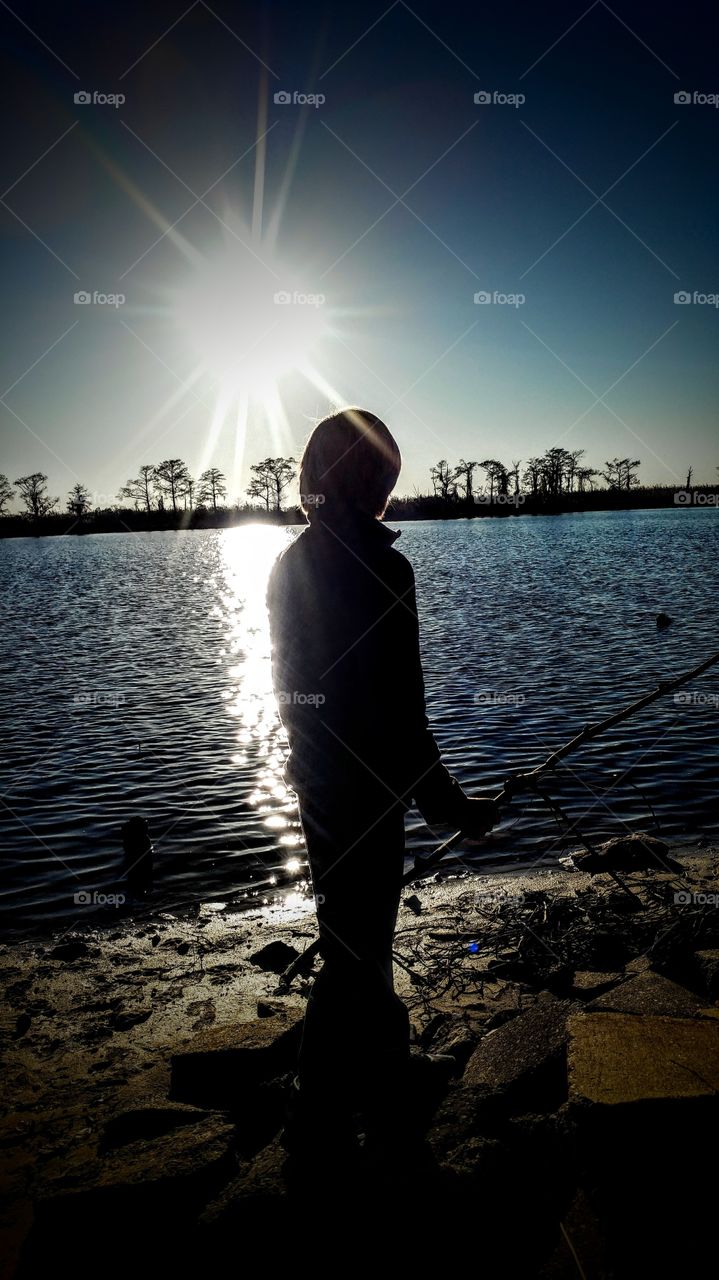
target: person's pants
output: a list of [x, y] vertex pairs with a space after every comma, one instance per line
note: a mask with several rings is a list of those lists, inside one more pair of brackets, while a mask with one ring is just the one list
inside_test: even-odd
[[404, 856], [403, 809], [398, 804], [385, 814], [379, 805], [362, 805], [363, 796], [354, 795], [352, 808], [337, 798], [329, 805], [300, 796], [300, 816], [309, 857], [324, 963], [312, 986], [307, 1006], [298, 1064], [300, 1091], [321, 1116], [365, 1107], [380, 1115], [402, 1088], [409, 1056], [409, 1015], [393, 986], [392, 946], [401, 891]]

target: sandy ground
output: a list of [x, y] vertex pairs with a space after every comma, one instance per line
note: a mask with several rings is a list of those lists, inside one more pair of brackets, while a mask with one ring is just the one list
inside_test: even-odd
[[[167, 1104], [171, 1057], [207, 1030], [303, 1009], [310, 980], [297, 978], [288, 993], [278, 990], [278, 973], [261, 968], [249, 958], [271, 942], [302, 951], [316, 936], [310, 904], [242, 911], [212, 904], [54, 934], [0, 947], [0, 978], [5, 997], [1, 1013], [5, 1063], [0, 1143], [4, 1180], [11, 1203], [31, 1202], [51, 1188], [72, 1186], [74, 1171], [93, 1159], [109, 1118], [141, 1107]], [[592, 876], [567, 866], [524, 873], [440, 875], [407, 888], [400, 909], [395, 944], [396, 987], [409, 1007], [418, 1043], [467, 1056], [482, 1036], [581, 970], [619, 970], [641, 959], [660, 935], [686, 919], [673, 901], [675, 892], [716, 893], [719, 883], [719, 849], [672, 849], [681, 871], [636, 872], [622, 877], [643, 905], [635, 914], [631, 896], [606, 875]]]

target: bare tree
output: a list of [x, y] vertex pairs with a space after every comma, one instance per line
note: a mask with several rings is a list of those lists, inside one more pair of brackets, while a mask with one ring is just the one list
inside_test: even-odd
[[502, 463], [494, 459], [486, 459], [479, 464], [485, 472], [489, 486], [489, 494], [490, 502], [494, 501], [495, 491], [499, 495], [506, 495], [508, 490], [508, 485], [509, 473]]
[[198, 496], [198, 501], [204, 504], [211, 504], [214, 512], [217, 513], [218, 499], [225, 499], [227, 494], [226, 477], [218, 468], [210, 468], [202, 473], [200, 480], [200, 490]]
[[183, 508], [186, 509], [189, 505], [189, 511], [193, 510], [194, 499], [197, 483], [188, 471], [181, 483], [180, 493], [183, 499]]
[[588, 467], [578, 467], [575, 472], [575, 476], [577, 484], [577, 491], [582, 494], [585, 490], [587, 484], [591, 490], [594, 488], [594, 478], [600, 474], [596, 469]]
[[119, 491], [119, 496], [132, 500], [137, 510], [142, 505], [148, 513], [152, 508], [152, 483], [155, 469], [153, 465], [145, 464], [140, 467], [138, 477], [129, 480]]
[[177, 501], [182, 494], [189, 475], [188, 469], [184, 461], [178, 458], [171, 458], [163, 461], [154, 468], [152, 477], [154, 485], [165, 496], [169, 497], [172, 505], [173, 512], [177, 512]]
[[14, 482], [18, 489], [20, 499], [24, 504], [29, 515], [36, 521], [50, 514], [60, 499], [49, 497], [47, 489], [47, 474], [36, 472], [19, 478]]
[[284, 492], [296, 475], [294, 458], [268, 457], [261, 462], [251, 467], [253, 478], [247, 491], [249, 496], [263, 499], [268, 511], [272, 500], [277, 511], [281, 510]]
[[9, 481], [8, 477], [4, 474], [0, 473], [0, 516], [7, 514], [6, 508], [14, 496], [15, 491]]
[[477, 461], [467, 461], [461, 458], [454, 471], [454, 479], [463, 481], [464, 487], [464, 496], [469, 503], [473, 498], [473, 474], [479, 464]]
[[529, 489], [531, 496], [537, 498], [539, 491], [541, 482], [542, 470], [542, 459], [538, 457], [531, 457], [527, 462], [523, 478], [524, 485]]
[[453, 499], [456, 495], [455, 473], [446, 460], [442, 459], [436, 465], [431, 468], [430, 473], [435, 495], [446, 501]]

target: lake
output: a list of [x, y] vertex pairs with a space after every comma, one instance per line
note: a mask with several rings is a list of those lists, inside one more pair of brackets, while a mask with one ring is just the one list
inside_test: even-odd
[[[3, 617], [0, 635], [2, 768], [2, 921], [12, 933], [31, 933], [41, 925], [85, 921], [94, 907], [78, 905], [76, 895], [122, 891], [120, 824], [135, 813], [148, 818], [156, 854], [155, 902], [228, 901], [249, 907], [307, 893], [304, 856], [294, 800], [280, 781], [286, 746], [272, 696], [265, 588], [272, 561], [298, 529], [248, 525], [237, 529], [2, 540], [0, 547]], [[466, 788], [497, 788], [509, 771], [533, 765], [581, 728], [707, 657], [716, 647], [719, 524], [716, 509], [684, 509], [405, 523], [396, 546], [412, 560], [417, 581], [429, 716], [448, 765]], [[691, 685], [680, 704], [671, 694], [567, 760], [548, 789], [593, 839], [643, 828], [680, 841], [717, 837], [719, 671], [713, 670]], [[519, 797], [489, 841], [462, 849], [463, 864], [523, 866], [555, 860], [566, 843], [556, 821], [535, 797]], [[414, 812], [407, 821], [409, 851], [429, 852], [447, 832], [430, 832]], [[666, 631], [655, 626], [660, 610], [674, 618]], [[616, 773], [632, 767], [631, 779], [614, 786]], [[388, 733], [398, 732], [388, 707]]]

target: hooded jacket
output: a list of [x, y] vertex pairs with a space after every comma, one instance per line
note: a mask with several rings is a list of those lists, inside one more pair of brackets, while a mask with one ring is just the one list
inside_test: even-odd
[[313, 514], [312, 522], [278, 558], [270, 575], [267, 596], [271, 635], [273, 685], [290, 750], [283, 777], [301, 799], [336, 801], [340, 794], [357, 806], [385, 810], [397, 801], [406, 809], [414, 802], [427, 822], [457, 822], [467, 797], [443, 764], [426, 713], [414, 576], [410, 563], [393, 545], [401, 533], [362, 513], [336, 515], [323, 507]]

